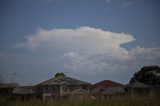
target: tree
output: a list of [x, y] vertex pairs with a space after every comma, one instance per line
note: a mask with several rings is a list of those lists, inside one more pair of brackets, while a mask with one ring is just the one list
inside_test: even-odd
[[55, 74], [55, 77], [64, 76], [62, 77], [66, 76], [63, 72], [59, 72]]
[[3, 77], [1, 73], [0, 76], [0, 83], [3, 83]]
[[129, 83], [137, 81], [147, 84], [152, 85], [159, 85], [160, 83], [160, 67], [158, 66], [145, 66], [141, 68], [141, 70], [134, 74], [133, 79], [132, 77]]

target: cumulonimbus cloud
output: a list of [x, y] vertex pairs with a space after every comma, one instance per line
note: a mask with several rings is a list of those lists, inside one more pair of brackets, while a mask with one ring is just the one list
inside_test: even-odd
[[[135, 40], [134, 36], [130, 34], [124, 33], [118, 33], [104, 30], [97, 28], [89, 27], [83, 26], [85, 27], [81, 27], [73, 29], [62, 29], [64, 28], [47, 30], [43, 29], [40, 29], [34, 34], [26, 36], [26, 40], [23, 42], [16, 45], [16, 48], [28, 48], [36, 51], [38, 49], [38, 53], [41, 52], [45, 53], [42, 48], [49, 49], [49, 51], [51, 55], [48, 56], [49, 53], [46, 53], [46, 58], [60, 59], [59, 60], [59, 61], [62, 67], [73, 72], [83, 73], [94, 74], [98, 73], [102, 75], [115, 75], [115, 77], [119, 76], [120, 74], [123, 78], [123, 75], [127, 75], [129, 78], [128, 71], [136, 71], [141, 67], [145, 65], [159, 65], [160, 63], [160, 48], [145, 48], [141, 47], [133, 48], [129, 48], [128, 50], [121, 46], [122, 44], [129, 43]], [[54, 56], [57, 52], [59, 57], [55, 56]]]
[[126, 49], [121, 47], [122, 44], [128, 43], [135, 40], [133, 36], [129, 34], [123, 33], [119, 33], [107, 31], [101, 29], [89, 27], [83, 26], [85, 27], [81, 27], [74, 29], [55, 29], [49, 30], [39, 29], [36, 34], [30, 35], [31, 36], [26, 36], [26, 42], [21, 43], [16, 45], [16, 47], [27, 47], [31, 49], [35, 49], [39, 48], [39, 46], [47, 44], [51, 45], [55, 45], [67, 48], [71, 51], [73, 51], [77, 49], [81, 50], [81, 52], [87, 55], [99, 54], [108, 54], [108, 55], [120, 57], [127, 56], [128, 53]]

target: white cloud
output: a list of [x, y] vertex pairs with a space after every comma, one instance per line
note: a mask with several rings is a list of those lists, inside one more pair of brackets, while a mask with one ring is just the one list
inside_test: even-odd
[[121, 7], [126, 8], [132, 5], [133, 3], [133, 1], [129, 0], [105, 0], [105, 2], [107, 5], [107, 9], [112, 8], [112, 7], [117, 6]]
[[109, 3], [113, 0], [105, 0], [106, 3]]
[[24, 55], [20, 54], [15, 54], [11, 53], [8, 51], [0, 51], [0, 59], [6, 59], [16, 57], [22, 57]]
[[81, 50], [82, 53], [86, 55], [103, 54], [107, 54], [111, 56], [115, 56], [121, 58], [126, 58], [126, 57], [128, 53], [126, 49], [121, 47], [121, 44], [124, 44], [129, 42], [134, 41], [134, 37], [132, 35], [124, 33], [118, 33], [107, 31], [101, 29], [89, 27], [79, 27], [81, 28], [71, 29], [57, 29], [49, 30], [39, 29], [37, 33], [32, 35], [26, 36], [27, 41], [16, 45], [16, 47], [28, 47], [31, 49], [36, 49], [43, 45], [54, 45], [61, 46], [65, 48], [68, 48], [70, 51], [79, 50], [77, 49]]
[[60, 0], [45, 0], [43, 1], [50, 2], [56, 2]]
[[7, 52], [5, 51], [0, 51], [0, 59], [10, 57], [12, 55]]
[[122, 7], [126, 8], [132, 5], [132, 2], [130, 1], [125, 1], [122, 3]]
[[160, 58], [160, 48], [145, 48], [137, 46], [139, 47], [135, 48], [132, 48], [129, 52], [130, 57], [132, 57], [134, 59], [138, 59], [139, 60], [140, 59], [145, 60], [143, 59], [148, 60], [155, 60]]
[[[126, 49], [121, 46], [122, 44], [129, 43], [135, 40], [133, 36], [133, 35], [125, 33], [118, 33], [104, 30], [97, 28], [87, 27], [86, 26], [82, 27], [73, 29], [54, 29], [50, 30], [40, 29], [34, 34], [26, 36], [26, 41], [16, 45], [16, 47], [25, 47], [32, 49], [36, 51], [45, 53], [43, 48], [48, 49], [52, 53], [47, 53], [46, 51], [46, 55], [51, 54], [49, 56], [47, 57], [51, 57], [54, 59], [59, 59], [59, 62], [64, 69], [69, 70], [73, 72], [80, 73], [85, 73], [89, 75], [97, 74], [97, 73], [101, 75], [113, 75], [116, 77], [115, 78], [119, 76], [123, 77], [123, 76], [128, 74], [129, 71], [136, 71], [141, 67], [145, 65], [159, 65], [160, 63], [160, 48], [145, 48], [141, 47]], [[55, 57], [51, 56], [56, 54], [57, 52], [59, 55]]]
[[146, 48], [136, 47], [138, 48], [134, 48], [128, 51], [128, 57], [130, 58], [123, 60], [118, 58], [112, 57], [108, 55], [104, 54], [93, 55], [87, 56], [81, 55], [77, 53], [71, 52], [67, 53], [62, 56], [62, 61], [67, 69], [79, 72], [91, 74], [103, 73], [106, 74], [114, 74], [125, 73], [128, 71], [138, 71], [137, 67], [139, 68], [146, 65], [160, 65], [160, 48]]

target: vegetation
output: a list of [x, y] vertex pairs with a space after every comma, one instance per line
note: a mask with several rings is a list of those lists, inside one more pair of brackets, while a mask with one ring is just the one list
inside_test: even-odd
[[1, 99], [0, 104], [0, 106], [160, 106], [160, 103], [159, 98], [140, 97], [133, 98], [125, 97], [113, 97], [115, 98], [100, 99], [92, 100], [94, 99], [81, 100], [73, 99], [75, 100], [71, 99], [73, 100], [67, 99], [60, 100], [48, 101], [33, 101], [35, 100], [29, 101], [2, 101]]
[[130, 83], [133, 82], [138, 81], [146, 84], [153, 85], [160, 85], [160, 67], [158, 66], [145, 66], [141, 68], [141, 70], [134, 74], [133, 78], [131, 78]]
[[67, 76], [62, 72], [59, 72], [55, 74], [55, 77], [63, 76]]

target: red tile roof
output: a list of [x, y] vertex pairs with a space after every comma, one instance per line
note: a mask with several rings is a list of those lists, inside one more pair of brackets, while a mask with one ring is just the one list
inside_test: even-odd
[[105, 80], [101, 81], [91, 86], [91, 88], [99, 87], [100, 86], [106, 88], [111, 87], [115, 87], [124, 86], [122, 84], [109, 80]]

